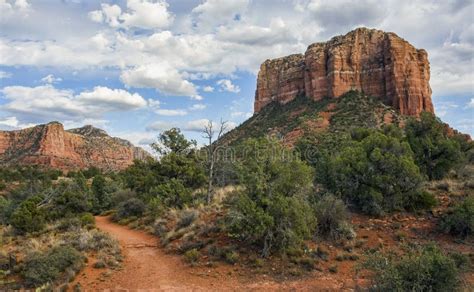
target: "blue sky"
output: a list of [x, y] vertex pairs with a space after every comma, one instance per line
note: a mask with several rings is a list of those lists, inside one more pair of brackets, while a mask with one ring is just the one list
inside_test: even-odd
[[417, 47], [428, 51], [431, 68], [431, 83], [436, 113], [445, 121], [465, 133], [474, 134], [473, 58], [474, 46], [473, 1], [449, 1], [393, 0], [383, 1], [363, 0], [359, 1], [337, 0], [330, 1], [308, 0], [179, 0], [167, 1], [125, 0], [121, 1], [41, 0], [0, 0], [0, 128], [9, 130], [57, 120], [69, 128], [90, 124], [103, 128], [113, 135], [125, 138], [138, 145], [145, 146], [161, 131], [174, 126], [180, 127], [188, 137], [200, 140], [200, 130], [207, 119], [229, 121], [230, 126], [236, 126], [252, 115], [256, 76], [260, 63], [269, 58], [304, 52], [309, 44], [364, 26], [395, 32]]

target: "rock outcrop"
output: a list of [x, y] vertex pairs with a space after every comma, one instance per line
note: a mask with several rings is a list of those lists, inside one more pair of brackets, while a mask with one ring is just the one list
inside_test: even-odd
[[325, 43], [317, 43], [310, 45], [304, 55], [298, 54], [266, 61], [261, 66], [258, 75], [254, 109], [258, 113], [263, 107], [273, 101], [277, 101], [283, 104], [293, 99], [301, 93], [315, 100], [338, 97], [351, 89], [361, 91], [367, 95], [378, 97], [386, 104], [392, 106], [404, 115], [417, 116], [423, 111], [434, 112], [431, 97], [431, 89], [429, 85], [430, 69], [426, 51], [422, 49], [417, 49], [395, 34], [373, 29], [359, 28], [342, 36], [338, 36]]
[[105, 131], [89, 126], [65, 131], [63, 125], [57, 122], [52, 122], [47, 124], [14, 131], [0, 131], [0, 165], [37, 165], [55, 168], [68, 171], [86, 168], [94, 166], [104, 170], [121, 170], [132, 164], [135, 159], [141, 160], [151, 156], [145, 150], [134, 146], [129, 141], [109, 136]]

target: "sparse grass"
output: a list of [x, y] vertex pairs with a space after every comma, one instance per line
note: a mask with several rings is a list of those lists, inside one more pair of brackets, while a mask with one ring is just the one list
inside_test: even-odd
[[357, 254], [347, 253], [341, 253], [343, 254], [338, 254], [335, 259], [338, 261], [356, 261], [360, 258], [359, 257]]
[[239, 258], [239, 254], [237, 252], [233, 251], [228, 251], [225, 255], [225, 261], [230, 264], [234, 264], [238, 262]]
[[191, 249], [184, 253], [184, 259], [187, 263], [194, 264], [199, 260], [200, 254], [198, 250], [196, 249]]
[[395, 239], [398, 241], [403, 241], [407, 238], [407, 234], [405, 232], [401, 231], [397, 232], [395, 235]]
[[439, 182], [436, 184], [436, 188], [443, 191], [448, 192], [449, 192], [450, 188], [450, 185], [448, 181], [444, 180], [444, 181]]
[[329, 256], [329, 251], [325, 248], [320, 245], [316, 248], [315, 255], [323, 260], [327, 260]]

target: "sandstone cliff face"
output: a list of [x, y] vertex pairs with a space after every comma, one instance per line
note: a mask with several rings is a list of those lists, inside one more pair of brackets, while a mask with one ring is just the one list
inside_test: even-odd
[[47, 124], [16, 131], [0, 131], [0, 164], [7, 165], [38, 165], [51, 167], [66, 170], [74, 170], [86, 168], [94, 166], [104, 170], [118, 170], [123, 169], [132, 164], [134, 159], [144, 159], [150, 156], [147, 152], [140, 148], [134, 146], [128, 141], [108, 136], [107, 133], [102, 130], [87, 126], [81, 128], [65, 131], [62, 124], [55, 122]]
[[381, 98], [383, 102], [399, 110], [400, 114], [417, 116], [423, 111], [434, 112], [431, 97], [431, 90], [429, 85], [430, 69], [426, 51], [417, 49], [394, 33], [387, 33], [378, 30], [359, 28], [343, 36], [338, 36], [325, 43], [317, 43], [310, 45], [304, 55], [295, 55], [266, 61], [262, 64], [258, 74], [257, 85], [254, 107], [255, 112], [259, 112], [264, 106], [273, 101], [277, 101], [283, 104], [293, 99], [299, 94], [303, 94], [315, 100], [338, 97], [352, 89], [361, 91], [368, 95]]

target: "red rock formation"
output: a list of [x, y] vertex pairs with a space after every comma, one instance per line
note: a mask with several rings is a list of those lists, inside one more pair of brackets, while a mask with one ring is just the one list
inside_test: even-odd
[[372, 29], [359, 28], [343, 36], [338, 36], [325, 43], [317, 43], [310, 45], [304, 55], [293, 55], [277, 59], [265, 61], [261, 66], [257, 81], [257, 87], [254, 106], [255, 112], [259, 112], [264, 106], [274, 100], [284, 104], [293, 99], [300, 93], [317, 100], [327, 97], [331, 98], [338, 97], [352, 89], [361, 91], [368, 95], [379, 97], [387, 104], [399, 110], [401, 114], [417, 116], [423, 111], [434, 112], [431, 97], [431, 90], [429, 85], [430, 71], [426, 51], [417, 49], [395, 34]]
[[140, 148], [134, 146], [128, 141], [108, 136], [104, 131], [88, 126], [81, 128], [65, 131], [62, 124], [55, 122], [47, 124], [16, 131], [0, 131], [0, 163], [4, 165], [40, 165], [65, 170], [74, 170], [86, 168], [93, 166], [106, 170], [118, 170], [123, 169], [132, 164], [134, 159], [144, 159], [150, 156], [147, 152]]

